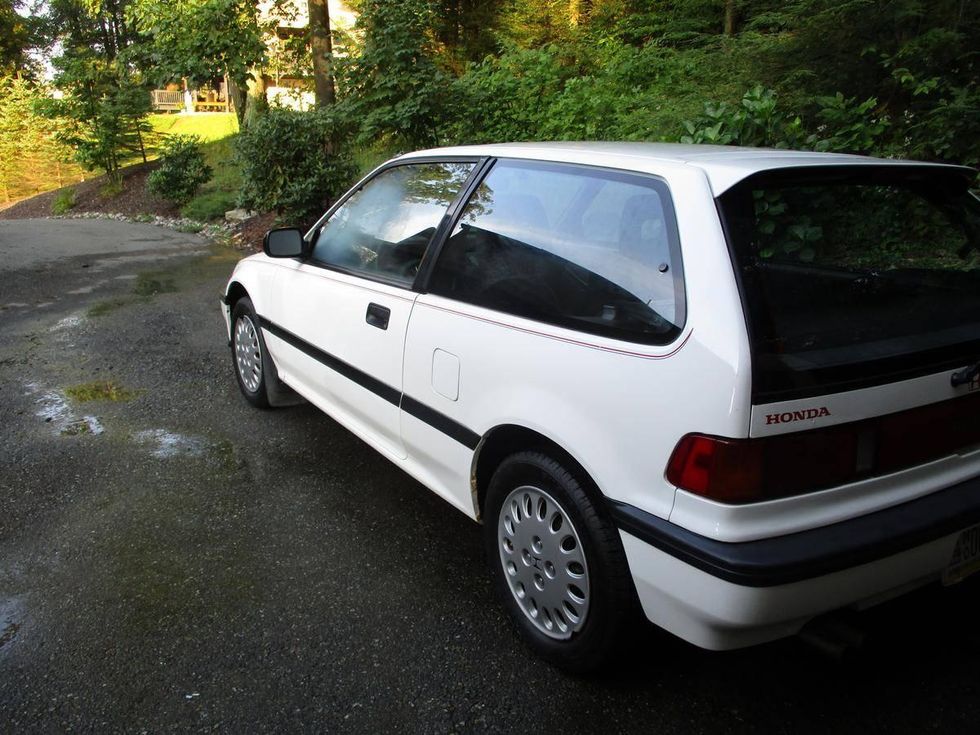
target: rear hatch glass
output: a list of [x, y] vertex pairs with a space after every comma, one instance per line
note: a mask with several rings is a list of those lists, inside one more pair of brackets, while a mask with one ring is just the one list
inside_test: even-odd
[[980, 359], [980, 201], [970, 192], [971, 170], [936, 166], [857, 166], [784, 169], [753, 175], [723, 194], [719, 201], [739, 279], [753, 351], [753, 402], [772, 402], [848, 390], [905, 379], [965, 365]]

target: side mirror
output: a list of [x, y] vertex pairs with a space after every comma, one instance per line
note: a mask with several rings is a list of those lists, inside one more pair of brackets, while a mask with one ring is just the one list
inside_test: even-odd
[[291, 228], [272, 229], [264, 235], [263, 250], [267, 256], [275, 258], [285, 258], [300, 257], [304, 255], [306, 248], [302, 233], [299, 229]]

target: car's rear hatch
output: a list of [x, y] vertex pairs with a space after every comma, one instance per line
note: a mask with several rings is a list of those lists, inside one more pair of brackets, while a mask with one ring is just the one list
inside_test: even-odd
[[969, 191], [975, 175], [968, 168], [893, 164], [785, 168], [753, 174], [718, 197], [741, 292], [752, 353], [752, 440], [732, 454], [732, 463], [754, 463], [750, 493], [721, 500], [740, 503], [797, 495], [888, 474], [980, 448], [980, 359], [980, 201]]

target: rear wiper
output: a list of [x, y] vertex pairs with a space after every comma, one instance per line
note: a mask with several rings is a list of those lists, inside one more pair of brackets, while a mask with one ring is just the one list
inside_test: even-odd
[[950, 381], [952, 387], [956, 387], [970, 383], [980, 375], [980, 360], [977, 363], [952, 373]]

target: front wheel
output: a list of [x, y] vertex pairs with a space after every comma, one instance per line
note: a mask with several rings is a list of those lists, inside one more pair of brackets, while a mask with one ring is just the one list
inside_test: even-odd
[[601, 666], [614, 650], [634, 608], [635, 595], [618, 531], [598, 505], [597, 493], [588, 492], [579, 479], [559, 462], [542, 452], [521, 452], [504, 460], [491, 479], [485, 506], [485, 540], [494, 588], [525, 642], [539, 655], [562, 668], [581, 673]]
[[266, 389], [266, 349], [255, 311], [249, 298], [243, 297], [236, 302], [232, 311], [232, 342], [231, 346], [236, 378], [242, 394], [252, 405], [262, 408], [269, 408], [269, 402]]

